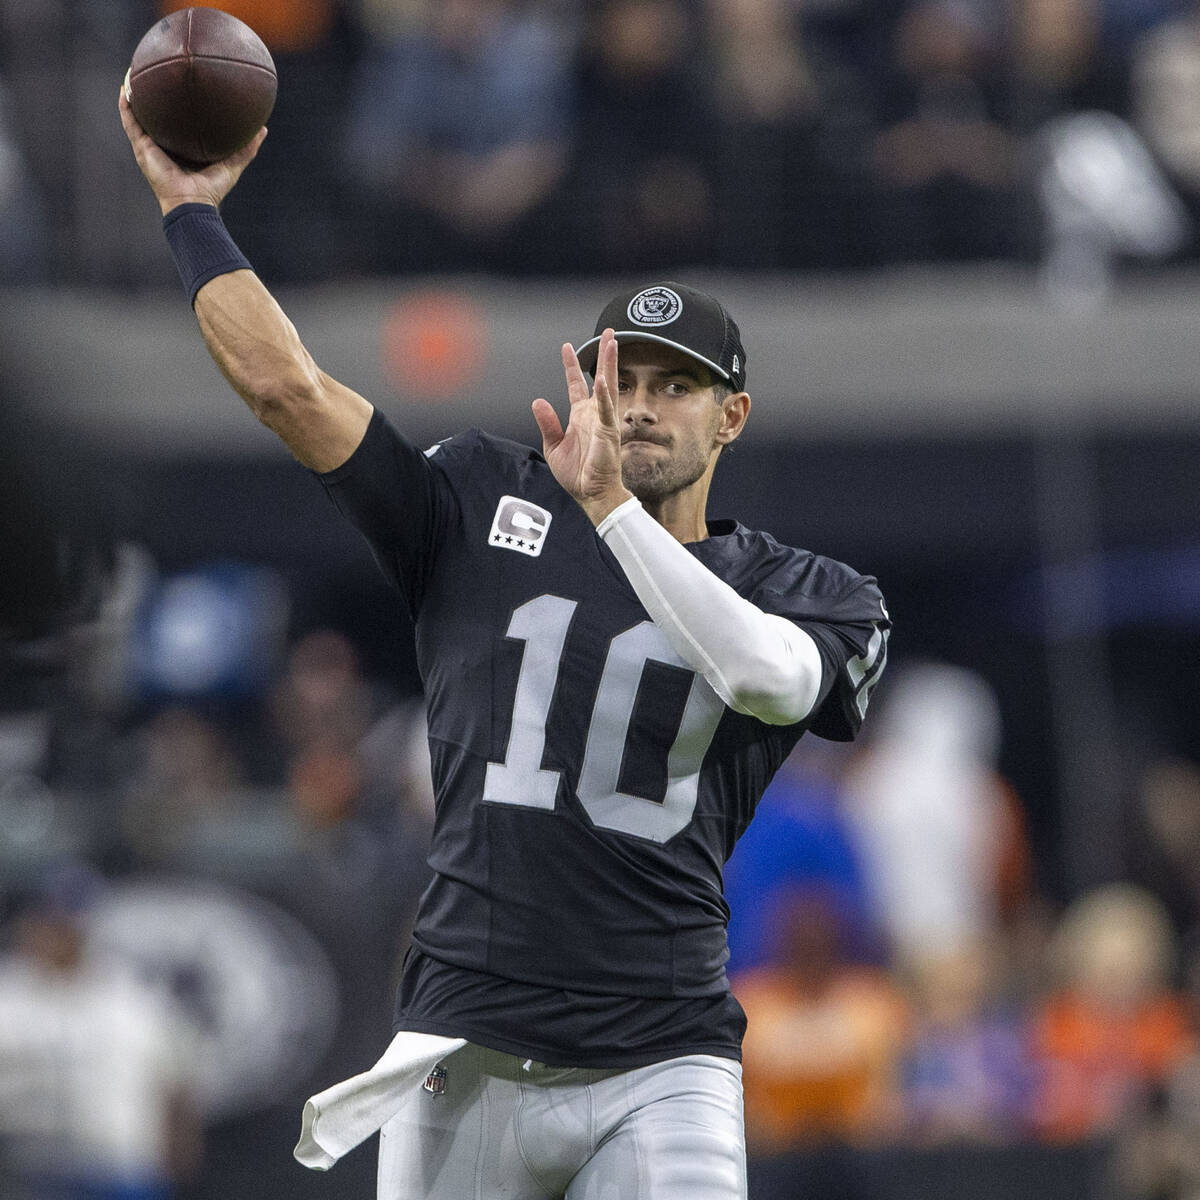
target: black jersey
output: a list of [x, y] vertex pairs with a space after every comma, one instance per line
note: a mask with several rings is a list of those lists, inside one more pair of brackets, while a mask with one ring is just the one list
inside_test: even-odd
[[[806, 728], [836, 740], [855, 736], [885, 657], [888, 618], [875, 582], [834, 561], [787, 547], [733, 522], [711, 522], [707, 539], [687, 547], [712, 571], [761, 609], [794, 620], [814, 638], [825, 666], [820, 699], [809, 719], [791, 726], [771, 726], [727, 708], [704, 678], [683, 663], [645, 612], [619, 566], [575, 501], [557, 484], [540, 453], [472, 430], [421, 453], [376, 412], [360, 447], [342, 467], [322, 477], [333, 502], [364, 532], [384, 572], [399, 589], [415, 622], [418, 661], [426, 692], [436, 808], [430, 863], [436, 874], [422, 901], [413, 939], [419, 966], [458, 970], [468, 992], [473, 980], [667, 1005], [725, 1004], [726, 920], [721, 870], [769, 780]], [[452, 1032], [433, 1015], [417, 1013], [427, 1031]], [[489, 1044], [488, 1028], [452, 1031]], [[614, 1034], [612, 1062], [631, 1047]], [[456, 991], [438, 978], [443, 1009]], [[519, 1050], [531, 1050], [544, 1048], [532, 1031]], [[600, 1065], [601, 1047], [575, 1065]]]

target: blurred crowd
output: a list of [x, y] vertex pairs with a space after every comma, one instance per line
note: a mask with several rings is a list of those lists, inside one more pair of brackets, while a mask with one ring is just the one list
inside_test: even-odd
[[[289, 633], [287, 593], [268, 568], [229, 562], [161, 578], [144, 551], [125, 546], [102, 606], [84, 623], [0, 644], [0, 899], [4, 936], [0, 959], [0, 1194], [32, 1200], [155, 1200], [205, 1170], [205, 1126], [276, 1109], [293, 1141], [304, 1097], [373, 1063], [390, 1036], [392, 999], [416, 904], [428, 878], [425, 858], [434, 810], [423, 716], [416, 698], [368, 678], [350, 638], [326, 627]], [[277, 1169], [289, 1163], [290, 1144], [262, 1149]]]
[[[258, 1195], [304, 1196], [299, 1180], [270, 1181], [270, 1170], [286, 1170], [303, 1097], [370, 1064], [388, 1038], [392, 995], [422, 887], [433, 803], [420, 701], [369, 671], [353, 638], [331, 627], [295, 628], [286, 587], [273, 569], [233, 561], [162, 574], [137, 546], [124, 545], [104, 600], [86, 622], [8, 643], [0, 693], [0, 1191], [23, 1200], [158, 1200], [231, 1194], [232, 1151], [212, 1149], [213, 1130], [279, 1116], [242, 1149]], [[822, 1162], [821, 1155], [962, 1149], [1102, 1147], [1106, 1196], [1139, 1200], [1191, 1200], [1200, 1187], [1200, 763], [1152, 759], [1127, 805], [1123, 875], [1071, 897], [1047, 896], [1019, 795], [997, 769], [1005, 731], [994, 691], [977, 673], [945, 662], [900, 662], [879, 690], [865, 741], [852, 747], [805, 738], [770, 787], [727, 868], [732, 984], [750, 1019], [744, 1056], [748, 1134], [754, 1163]], [[820, 1194], [857, 1200], [890, 1200], [886, 1179], [863, 1183], [836, 1157]], [[339, 1195], [356, 1196], [353, 1162], [339, 1168]], [[369, 1196], [369, 1162], [357, 1182]]]
[[1052, 905], [1039, 886], [1021, 801], [996, 768], [1002, 730], [994, 695], [978, 674], [945, 663], [904, 665], [889, 682], [865, 745], [854, 751], [804, 742], [773, 784], [728, 867], [733, 983], [750, 1019], [745, 1048], [748, 1138], [760, 1154], [833, 1145], [881, 1146], [901, 1142], [919, 1146], [1112, 1143], [1106, 1195], [1149, 1198], [1197, 1194], [1194, 1099], [1200, 1080], [1200, 983], [1194, 870], [1200, 861], [1200, 766], [1176, 760], [1151, 762], [1127, 811], [1129, 849], [1124, 876]]
[[[227, 204], [229, 218], [259, 272], [274, 282], [413, 271], [482, 270], [514, 274], [622, 272], [697, 265], [735, 269], [836, 269], [985, 259], [1043, 264], [1068, 286], [1086, 288], [1115, 262], [1194, 256], [1200, 189], [1200, 8], [1191, 0], [418, 0], [225, 0], [220, 5], [260, 31], [279, 64], [279, 99], [259, 161]], [[1, 0], [0, 28], [0, 278], [144, 283], [139, 267], [115, 246], [99, 251], [107, 230], [94, 217], [98, 188], [136, 186], [111, 108], [117, 82], [142, 31], [182, 0]]]
[[[1200, 1094], [1200, 891], [1200, 765], [1175, 759], [1151, 760], [1127, 803], [1123, 875], [1061, 901], [1049, 902], [1040, 881], [1021, 800], [997, 768], [1003, 730], [995, 695], [977, 673], [943, 663], [909, 663], [890, 678], [864, 745], [853, 749], [804, 741], [769, 789], [727, 869], [733, 987], [750, 1019], [744, 1048], [748, 1140], [757, 1157], [887, 1148], [1104, 1147], [1097, 1177], [1064, 1189], [1032, 1173], [1019, 1194], [1123, 1197], [1136, 1200], [1194, 1197], [1200, 1188], [1196, 1097]], [[846, 1172], [822, 1179], [819, 1193], [865, 1199], [896, 1194], [876, 1175], [860, 1182]]]

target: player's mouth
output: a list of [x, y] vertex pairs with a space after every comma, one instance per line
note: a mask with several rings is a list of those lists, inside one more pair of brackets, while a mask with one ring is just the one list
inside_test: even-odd
[[630, 435], [622, 439], [622, 447], [637, 443], [666, 446], [667, 442], [666, 438], [653, 437], [642, 435]]

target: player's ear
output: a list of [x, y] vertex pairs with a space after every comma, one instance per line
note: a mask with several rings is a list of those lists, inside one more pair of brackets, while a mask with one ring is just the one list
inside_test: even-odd
[[751, 399], [748, 393], [740, 392], [729, 395], [722, 402], [722, 416], [715, 439], [718, 445], [725, 445], [735, 440], [741, 433], [747, 420], [751, 405]]

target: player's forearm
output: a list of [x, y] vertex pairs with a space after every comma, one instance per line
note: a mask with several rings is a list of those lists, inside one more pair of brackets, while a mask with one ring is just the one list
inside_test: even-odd
[[216, 277], [201, 288], [195, 299], [194, 310], [208, 350], [224, 376], [262, 422], [278, 432], [280, 424], [287, 424], [289, 410], [299, 406], [319, 385], [320, 373], [289, 319], [252, 270], [242, 270]]
[[188, 201], [167, 212], [162, 225], [182, 282], [193, 306], [210, 353], [229, 382], [263, 423], [277, 433], [302, 463], [322, 472], [343, 464], [362, 438], [373, 410], [365, 400], [321, 371], [307, 352], [294, 327], [260, 280], [226, 229], [214, 205]]
[[789, 724], [808, 717], [820, 693], [823, 666], [815, 643], [804, 631], [785, 619], [762, 611], [737, 593], [702, 564], [634, 500], [612, 512], [597, 529], [618, 560], [644, 607], [683, 659], [704, 675], [721, 698], [737, 711], [752, 715], [770, 724]]
[[261, 421], [284, 441], [299, 461], [317, 471], [330, 471], [345, 462], [356, 448], [370, 420], [372, 406], [360, 396], [329, 377], [313, 360], [287, 316], [252, 270], [239, 270], [219, 275], [200, 287], [193, 306], [207, 346], [220, 371]]

